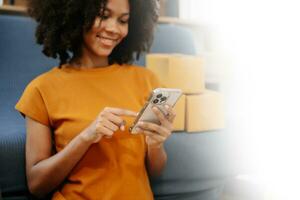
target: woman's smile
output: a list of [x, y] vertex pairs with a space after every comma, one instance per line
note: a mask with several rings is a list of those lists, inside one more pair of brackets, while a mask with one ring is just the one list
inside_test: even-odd
[[110, 46], [108, 47], [113, 46], [118, 42], [118, 39], [113, 38], [109, 37], [106, 37], [97, 35], [97, 37], [101, 44], [105, 46]]

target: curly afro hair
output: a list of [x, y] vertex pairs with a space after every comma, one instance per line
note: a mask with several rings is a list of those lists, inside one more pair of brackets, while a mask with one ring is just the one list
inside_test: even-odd
[[[91, 28], [96, 17], [99, 16], [99, 12], [103, 12], [108, 0], [52, 0], [48, 1], [44, 0], [28, 0], [28, 14], [37, 21], [36, 35], [37, 43], [43, 45], [43, 52], [46, 56], [55, 58], [59, 57], [61, 65], [69, 62], [72, 57], [77, 58], [82, 55], [81, 48], [83, 41], [83, 33]], [[154, 28], [158, 18], [158, 0], [128, 0], [130, 7], [129, 29], [127, 37], [123, 39], [123, 41], [115, 47], [109, 57], [109, 63], [119, 63], [117, 64], [129, 63], [139, 58], [140, 53], [149, 51], [151, 45], [153, 40], [153, 36]]]

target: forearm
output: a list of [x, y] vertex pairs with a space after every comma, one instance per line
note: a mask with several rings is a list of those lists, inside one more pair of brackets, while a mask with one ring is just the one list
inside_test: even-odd
[[86, 152], [92, 143], [88, 141], [80, 134], [72, 140], [65, 148], [58, 153], [46, 159], [41, 161], [36, 164], [28, 171], [27, 176], [29, 180], [29, 185], [31, 192], [37, 196], [41, 197], [47, 194], [57, 187], [57, 186], [63, 182], [63, 181]]
[[167, 155], [166, 153], [163, 145], [159, 146], [161, 147], [152, 147], [148, 146], [147, 158], [146, 159], [147, 166], [148, 172], [150, 175], [151, 176], [159, 176], [164, 168], [166, 164], [167, 160]]

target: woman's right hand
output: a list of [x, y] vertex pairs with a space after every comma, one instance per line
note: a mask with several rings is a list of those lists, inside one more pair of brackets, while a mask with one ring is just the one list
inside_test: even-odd
[[83, 131], [82, 135], [85, 140], [92, 143], [96, 143], [100, 141], [103, 136], [108, 137], [106, 138], [111, 138], [115, 131], [116, 132], [120, 128], [123, 132], [125, 129], [125, 122], [122, 118], [121, 116], [123, 116], [136, 117], [138, 113], [129, 110], [118, 108], [107, 107], [102, 110], [94, 121], [93, 121], [91, 125], [87, 127], [85, 131]]

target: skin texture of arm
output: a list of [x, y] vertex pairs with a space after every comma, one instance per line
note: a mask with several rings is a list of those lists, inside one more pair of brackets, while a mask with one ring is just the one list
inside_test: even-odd
[[[26, 116], [27, 137], [26, 140], [26, 171], [28, 186], [31, 193], [38, 197], [43, 197], [57, 187], [65, 179], [72, 169], [85, 153], [92, 143], [92, 142], [87, 140], [80, 134], [71, 141], [63, 150], [56, 154], [52, 156], [52, 144], [51, 133], [50, 128]], [[87, 129], [83, 131], [88, 131]]]
[[161, 175], [162, 172], [166, 164], [167, 160], [167, 155], [163, 146], [162, 144], [160, 147], [154, 147], [148, 146], [147, 158], [146, 162], [149, 175], [154, 177], [157, 176]]

